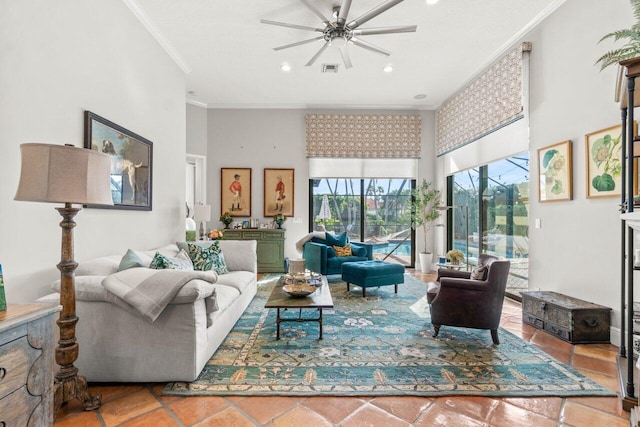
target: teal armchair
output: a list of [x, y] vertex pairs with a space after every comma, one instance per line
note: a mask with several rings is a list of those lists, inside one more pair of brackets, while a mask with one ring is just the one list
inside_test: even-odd
[[[327, 233], [326, 239], [322, 239], [315, 237], [311, 240], [305, 243], [303, 249], [303, 257], [306, 261], [306, 268], [312, 271], [327, 275], [341, 274], [341, 268], [343, 263], [350, 262], [373, 260], [373, 245], [366, 243], [360, 243], [349, 242], [346, 233], [337, 236]], [[352, 256], [337, 256], [333, 246], [344, 246], [349, 243], [351, 244]]]

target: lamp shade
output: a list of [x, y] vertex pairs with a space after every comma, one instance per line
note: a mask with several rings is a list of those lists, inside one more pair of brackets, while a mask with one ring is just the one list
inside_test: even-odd
[[15, 200], [40, 202], [82, 204], [113, 205], [110, 187], [110, 179], [111, 161], [110, 156], [96, 151], [67, 145], [56, 145], [32, 143], [20, 144], [21, 154], [21, 174]]
[[211, 209], [210, 205], [198, 204], [197, 203], [194, 207], [194, 217], [196, 221], [202, 221], [207, 222], [210, 220], [211, 216]]

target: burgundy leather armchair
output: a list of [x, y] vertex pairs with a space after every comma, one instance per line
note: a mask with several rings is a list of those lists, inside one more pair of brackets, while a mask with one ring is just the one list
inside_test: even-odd
[[510, 267], [510, 262], [491, 255], [481, 254], [479, 258], [479, 265], [487, 265], [487, 270], [483, 280], [470, 279], [471, 272], [443, 269], [439, 269], [437, 282], [429, 284], [427, 295], [431, 313], [431, 321], [434, 327], [433, 337], [437, 336], [442, 325], [490, 330], [494, 344], [499, 344], [498, 332], [506, 285]]

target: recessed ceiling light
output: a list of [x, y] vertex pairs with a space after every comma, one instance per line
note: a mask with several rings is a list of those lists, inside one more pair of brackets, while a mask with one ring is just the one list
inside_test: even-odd
[[414, 96], [414, 99], [419, 100], [424, 99], [426, 98], [426, 94], [418, 94]]
[[438, 3], [439, 0], [426, 0], [426, 3], [429, 5], [436, 5], [434, 4]]
[[392, 65], [388, 65], [383, 68], [383, 70], [384, 72], [389, 73], [393, 71], [393, 67]]
[[291, 70], [291, 66], [290, 65], [285, 63], [286, 64], [282, 64], [280, 68], [281, 68], [281, 70], [286, 72]]

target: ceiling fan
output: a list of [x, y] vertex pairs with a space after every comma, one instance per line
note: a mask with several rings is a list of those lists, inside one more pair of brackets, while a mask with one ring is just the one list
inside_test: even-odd
[[348, 43], [389, 57], [391, 52], [359, 38], [359, 36], [413, 32], [417, 30], [417, 25], [382, 27], [361, 29], [359, 26], [405, 0], [388, 0], [353, 20], [347, 20], [352, 0], [342, 0], [341, 4], [333, 8], [333, 17], [335, 21], [331, 21], [313, 4], [312, 0], [300, 0], [305, 6], [321, 19], [325, 26], [324, 28], [318, 28], [263, 19], [259, 22], [266, 24], [322, 33], [322, 35], [313, 38], [275, 47], [276, 51], [302, 45], [324, 39], [324, 44], [304, 66], [312, 66], [328, 47], [333, 45], [338, 47], [346, 69], [353, 67], [347, 47]]

